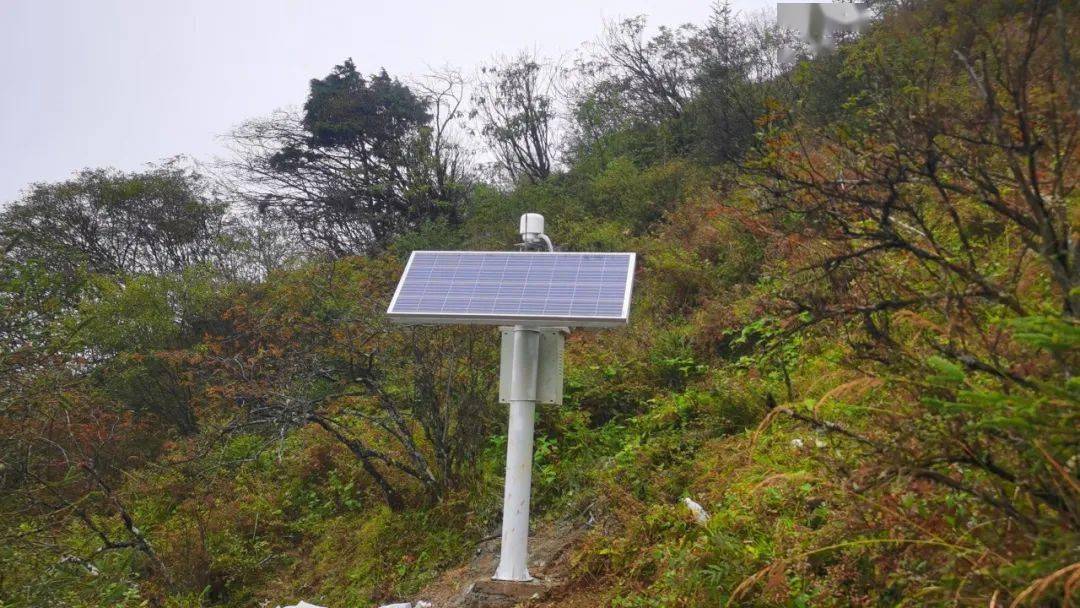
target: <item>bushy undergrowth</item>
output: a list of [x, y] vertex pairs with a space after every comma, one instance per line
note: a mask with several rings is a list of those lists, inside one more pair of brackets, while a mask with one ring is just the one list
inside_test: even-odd
[[[538, 408], [532, 506], [536, 521], [564, 520], [589, 529], [554, 604], [626, 607], [777, 606], [1065, 605], [1080, 592], [1080, 398], [1076, 283], [1077, 133], [1074, 60], [1054, 54], [1059, 35], [1077, 29], [1074, 3], [900, 3], [870, 34], [777, 79], [745, 86], [771, 98], [752, 123], [758, 134], [739, 162], [707, 167], [692, 151], [718, 142], [694, 130], [705, 118], [688, 114], [657, 124], [625, 125], [576, 154], [567, 170], [509, 189], [477, 185], [460, 219], [439, 218], [398, 238], [378, 255], [309, 260], [248, 281], [203, 266], [161, 275], [81, 272], [78, 293], [33, 263], [4, 269], [4, 323], [27, 337], [3, 355], [0, 485], [0, 606], [247, 606], [301, 599], [334, 606], [360, 606], [414, 595], [443, 571], [461, 564], [499, 527], [505, 416], [495, 397], [496, 331], [477, 329], [399, 329], [382, 316], [404, 257], [414, 248], [506, 249], [515, 239], [518, 213], [543, 212], [551, 235], [566, 250], [631, 250], [640, 253], [630, 326], [606, 332], [575, 331], [567, 341], [565, 402]], [[1031, 45], [1027, 64], [996, 42]], [[702, 504], [710, 519], [699, 523], [683, 501]], [[1043, 196], [1039, 184], [1057, 175], [1056, 190]]]

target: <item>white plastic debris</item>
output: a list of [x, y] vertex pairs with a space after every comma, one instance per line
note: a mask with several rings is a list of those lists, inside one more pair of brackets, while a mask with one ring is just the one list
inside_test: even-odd
[[293, 605], [284, 606], [280, 606], [277, 608], [326, 608], [324, 607], [315, 605], [301, 600], [297, 604]]
[[64, 555], [58, 562], [62, 564], [67, 563], [74, 563], [84, 567], [90, 576], [98, 576], [100, 573], [99, 569], [91, 563], [77, 557], [70, 555]]
[[418, 600], [415, 604], [413, 608], [433, 608], [433, 603], [423, 600]]
[[804, 443], [802, 439], [798, 438], [794, 439], [792, 439], [790, 443], [793, 448], [798, 449], [803, 447]]
[[701, 525], [706, 525], [711, 517], [700, 504], [688, 497], [684, 497], [683, 501], [694, 516], [696, 522]]
[[383, 605], [378, 608], [413, 608], [412, 603], [408, 602], [402, 603], [396, 603]]

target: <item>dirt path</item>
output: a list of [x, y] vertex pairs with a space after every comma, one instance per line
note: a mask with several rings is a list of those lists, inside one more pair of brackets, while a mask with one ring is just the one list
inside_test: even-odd
[[[530, 573], [543, 586], [537, 588], [556, 594], [565, 582], [569, 572], [569, 559], [573, 549], [578, 545], [587, 530], [584, 526], [562, 522], [541, 525], [530, 537]], [[469, 593], [475, 583], [483, 584], [490, 580], [496, 568], [499, 548], [499, 538], [486, 540], [478, 546], [475, 555], [468, 564], [448, 571], [418, 594], [416, 598], [431, 601], [434, 608], [464, 608], [475, 604], [476, 598]], [[493, 606], [497, 604], [480, 604], [486, 606]]]

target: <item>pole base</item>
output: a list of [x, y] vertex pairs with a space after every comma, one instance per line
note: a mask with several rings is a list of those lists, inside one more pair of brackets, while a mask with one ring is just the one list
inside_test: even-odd
[[493, 581], [507, 582], [512, 583], [516, 582], [525, 583], [533, 582], [535, 579], [526, 571], [524, 578], [514, 578], [507, 576], [501, 576], [498, 572], [490, 579]]
[[549, 586], [541, 582], [535, 581], [530, 582], [493, 580], [487, 581], [482, 580], [474, 583], [467, 594], [463, 605], [469, 608], [500, 608], [514, 606], [523, 601], [531, 599], [543, 600], [549, 594]]
[[534, 580], [529, 571], [524, 559], [520, 559], [521, 555], [510, 558], [506, 556], [502, 556], [497, 566], [496, 571], [491, 580], [495, 581], [528, 583]]

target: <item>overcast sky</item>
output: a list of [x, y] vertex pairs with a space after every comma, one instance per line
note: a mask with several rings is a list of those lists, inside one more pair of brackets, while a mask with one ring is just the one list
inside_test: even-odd
[[[528, 47], [549, 56], [559, 56], [598, 36], [605, 21], [646, 13], [653, 24], [703, 23], [710, 11], [709, 0], [390, 0], [0, 0], [0, 203], [14, 199], [30, 182], [62, 180], [80, 168], [110, 166], [128, 170], [181, 153], [204, 161], [224, 153], [220, 136], [238, 123], [285, 106], [303, 104], [309, 79], [326, 75], [332, 66], [351, 56], [364, 74], [384, 67], [393, 75], [405, 77], [426, 73], [428, 66], [453, 65], [470, 71], [490, 57]], [[760, 0], [736, 0], [736, 10], [753, 13], [773, 3]]]

